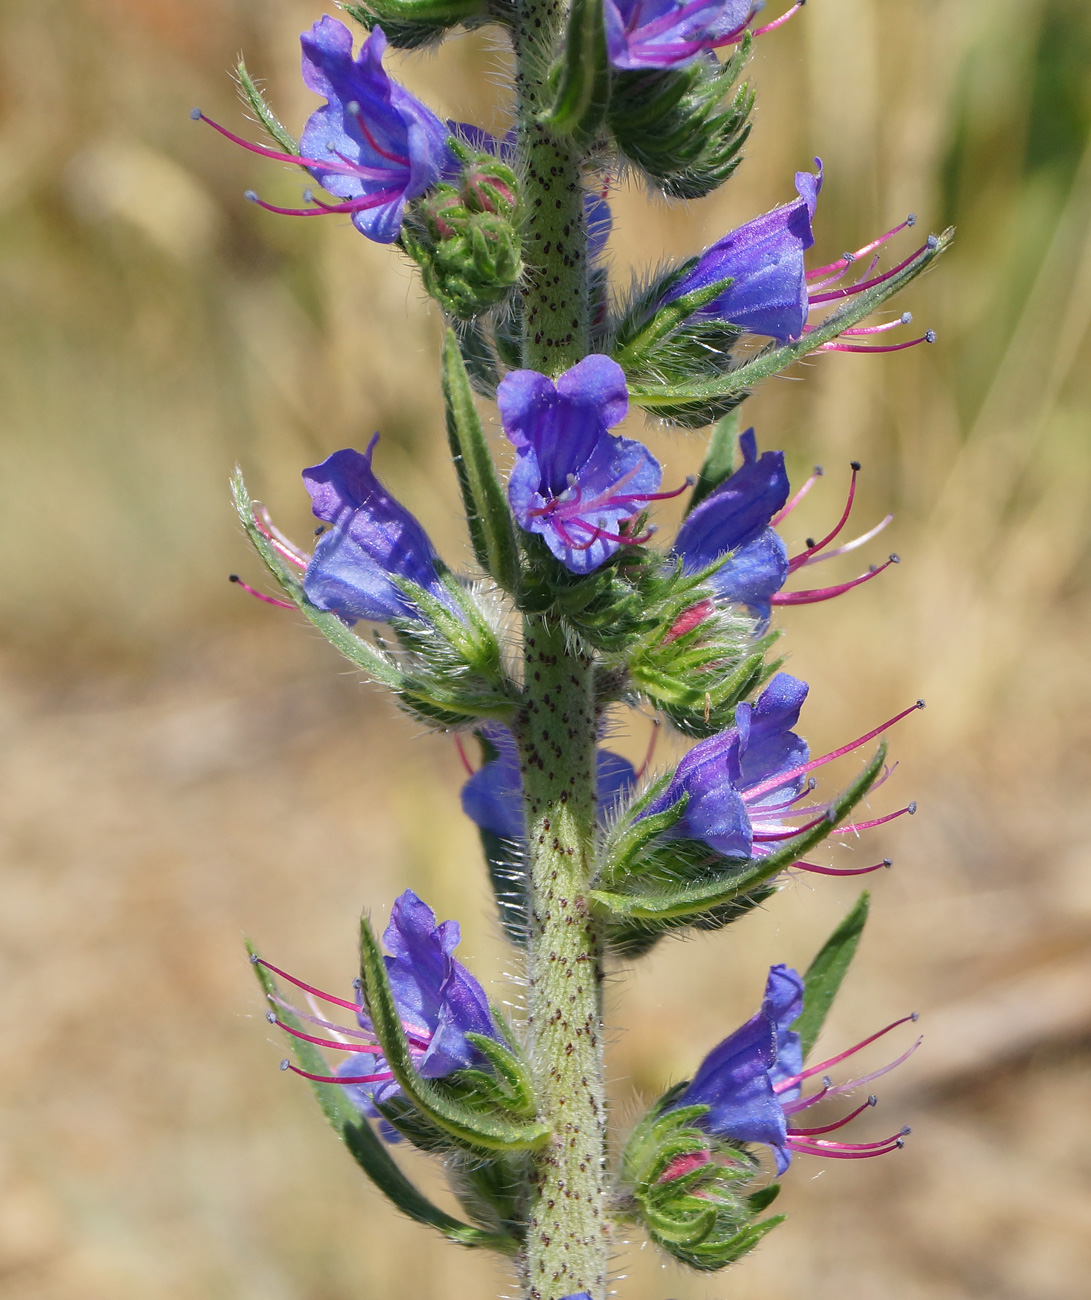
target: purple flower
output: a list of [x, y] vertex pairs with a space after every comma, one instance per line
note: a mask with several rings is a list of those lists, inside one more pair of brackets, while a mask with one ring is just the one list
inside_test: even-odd
[[706, 1105], [710, 1110], [695, 1122], [713, 1136], [733, 1142], [759, 1142], [773, 1148], [778, 1175], [787, 1170], [793, 1152], [850, 1159], [878, 1156], [902, 1147], [908, 1128], [878, 1142], [851, 1144], [827, 1139], [824, 1135], [841, 1128], [875, 1102], [874, 1096], [837, 1122], [814, 1128], [792, 1126], [791, 1118], [821, 1100], [844, 1095], [897, 1067], [916, 1049], [920, 1039], [899, 1058], [874, 1072], [838, 1085], [826, 1082], [820, 1091], [803, 1098], [801, 1085], [807, 1079], [823, 1073], [898, 1026], [917, 1017], [905, 1016], [831, 1059], [804, 1069], [800, 1035], [790, 1029], [803, 1010], [804, 980], [794, 969], [782, 964], [770, 968], [761, 1010], [710, 1052], [687, 1087], [670, 1102], [671, 1107]]
[[659, 495], [660, 465], [640, 442], [611, 435], [608, 430], [624, 418], [629, 402], [624, 373], [616, 361], [594, 353], [561, 375], [556, 382], [535, 371], [520, 370], [509, 373], [499, 385], [497, 400], [504, 428], [517, 454], [509, 485], [509, 499], [517, 522], [526, 530], [540, 535], [553, 555], [573, 573], [588, 574], [609, 559], [621, 545], [637, 545], [648, 538], [625, 535], [623, 526]]
[[663, 300], [665, 304], [730, 276], [733, 282], [722, 294], [694, 314], [695, 319], [719, 319], [750, 332], [786, 342], [802, 337], [808, 316], [808, 292], [803, 253], [814, 244], [812, 221], [822, 181], [822, 162], [816, 158], [817, 173], [798, 172], [795, 178], [798, 200], [739, 226], [704, 252], [695, 268], [671, 288]]
[[[462, 790], [462, 807], [467, 816], [481, 829], [507, 840], [519, 842], [525, 838], [525, 805], [516, 742], [511, 732], [503, 726], [493, 725], [484, 729], [486, 737], [498, 752], [496, 757], [486, 762], [464, 784]], [[628, 760], [608, 750], [599, 749], [597, 755], [597, 788], [600, 819], [608, 816], [636, 782], [635, 770]]]
[[388, 42], [381, 28], [373, 28], [354, 60], [351, 31], [343, 24], [325, 15], [301, 38], [303, 79], [310, 90], [326, 97], [329, 103], [311, 115], [299, 142], [305, 159], [320, 160], [308, 169], [325, 190], [346, 201], [337, 207], [352, 212], [352, 221], [363, 234], [380, 243], [392, 243], [399, 234], [406, 201], [422, 194], [437, 181], [449, 157], [446, 127], [428, 108], [391, 79], [381, 65]]
[[622, 70], [669, 69], [687, 65], [703, 52], [732, 43], [739, 38], [760, 6], [749, 0], [606, 0], [604, 8], [608, 54], [613, 66]]
[[[460, 940], [460, 927], [453, 919], [437, 924], [433, 911], [409, 889], [395, 901], [383, 939], [390, 955], [384, 958], [389, 982], [417, 1071], [425, 1078], [441, 1078], [478, 1062], [478, 1055], [466, 1036], [472, 1033], [499, 1039], [482, 985], [452, 956]], [[333, 1075], [319, 1076], [290, 1067], [316, 1081], [344, 1084], [360, 1109], [373, 1116], [378, 1113], [375, 1104], [390, 1101], [401, 1092], [375, 1039], [373, 1026], [358, 992], [355, 1002], [346, 1001], [305, 984], [265, 962], [271, 970], [312, 995], [355, 1014], [356, 1027], [346, 1027], [290, 1007], [297, 1018], [334, 1032], [337, 1038], [311, 1036], [278, 1021], [288, 1033], [324, 1047], [349, 1054]]]
[[803, 828], [787, 827], [782, 823], [807, 786], [802, 768], [808, 762], [809, 747], [792, 729], [808, 691], [807, 684], [783, 672], [775, 675], [755, 704], [739, 703], [733, 727], [696, 745], [681, 760], [665, 790], [641, 815], [648, 816], [665, 811], [688, 794], [688, 803], [679, 821], [667, 832], [670, 837], [702, 841], [723, 857], [747, 859], [771, 852], [770, 842], [786, 838]]
[[785, 505], [790, 490], [782, 451], [758, 453], [753, 429], [749, 429], [738, 439], [743, 459], [742, 465], [688, 515], [679, 531], [673, 550], [687, 572], [700, 570], [726, 554], [730, 556], [709, 581], [720, 599], [749, 606], [762, 622], [771, 616], [771, 597], [782, 587], [790, 571], [786, 546], [770, 524]]
[[331, 205], [306, 194], [315, 207], [284, 208], [266, 203], [251, 191], [246, 196], [268, 211], [304, 217], [348, 212], [359, 232], [378, 243], [392, 243], [399, 237], [406, 202], [422, 194], [438, 181], [451, 158], [447, 128], [427, 107], [389, 77], [381, 62], [388, 43], [381, 28], [374, 27], [354, 60], [352, 33], [341, 23], [326, 15], [301, 37], [304, 84], [329, 101], [310, 116], [302, 135], [298, 155], [248, 143], [195, 109], [190, 114], [253, 153], [305, 167], [319, 184], [342, 201]]
[[415, 517], [387, 492], [370, 468], [378, 434], [374, 435], [364, 454], [351, 449], [340, 450], [318, 465], [304, 470], [303, 477], [315, 516], [331, 526], [318, 541], [307, 565], [302, 584], [309, 600], [319, 608], [336, 614], [349, 625], [360, 619], [380, 621], [419, 616], [391, 579], [395, 576], [411, 580], [441, 599], [447, 599], [439, 580], [438, 559], [429, 538]]

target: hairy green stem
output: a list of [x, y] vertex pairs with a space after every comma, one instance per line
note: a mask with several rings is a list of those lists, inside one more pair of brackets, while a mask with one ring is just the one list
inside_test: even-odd
[[523, 316], [523, 361], [525, 366], [554, 376], [581, 360], [588, 352], [587, 238], [579, 149], [569, 137], [553, 132], [536, 119], [547, 102], [549, 65], [558, 46], [568, 8], [564, 0], [519, 0], [515, 34], [518, 150], [526, 214], [522, 250], [526, 271], [521, 293]]
[[536, 1155], [523, 1264], [525, 1294], [531, 1300], [555, 1300], [585, 1290], [596, 1300], [604, 1297], [608, 1244], [604, 1184], [605, 1126], [601, 1018], [602, 942], [587, 903], [596, 802], [595, 789], [596, 726], [591, 659], [568, 647], [563, 629], [531, 615], [524, 623], [527, 704], [516, 728], [526, 797], [530, 884], [530, 928], [528, 954], [528, 1027], [530, 1054], [543, 1118], [553, 1130], [552, 1141]]

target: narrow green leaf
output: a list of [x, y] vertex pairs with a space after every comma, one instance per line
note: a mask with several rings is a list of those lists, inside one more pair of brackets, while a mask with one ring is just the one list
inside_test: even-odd
[[376, 680], [395, 690], [401, 689], [404, 677], [397, 666], [376, 648], [356, 635], [336, 616], [318, 609], [306, 597], [302, 585], [270, 542], [256, 525], [253, 506], [240, 471], [236, 470], [231, 481], [233, 498], [241, 522], [250, 540], [268, 569], [286, 594], [297, 606], [302, 614], [321, 631], [328, 641], [346, 657]]
[[870, 894], [864, 890], [852, 910], [834, 931], [812, 962], [805, 975], [805, 989], [803, 1011], [792, 1027], [801, 1036], [804, 1058], [808, 1055], [816, 1042], [833, 1001], [853, 959], [868, 916]]
[[556, 96], [551, 107], [541, 114], [541, 120], [553, 129], [585, 142], [592, 138], [605, 119], [610, 93], [610, 76], [607, 56], [603, 0], [573, 0], [567, 22], [564, 47], [558, 71]]
[[366, 917], [361, 919], [361, 977], [366, 1003], [377, 1038], [390, 1069], [406, 1097], [426, 1119], [472, 1150], [481, 1151], [511, 1151], [537, 1147], [549, 1140], [549, 1126], [537, 1121], [520, 1120], [486, 1103], [478, 1104], [436, 1081], [424, 1079], [416, 1070], [389, 984], [380, 946]]
[[733, 470], [736, 453], [740, 415], [739, 409], [735, 408], [719, 420], [713, 427], [707, 454], [687, 505], [687, 514], [729, 477]]
[[630, 387], [630, 398], [634, 403], [654, 412], [658, 409], [690, 403], [697, 404], [739, 393], [809, 354], [870, 314], [922, 272], [948, 248], [953, 239], [953, 229], [948, 229], [923, 248], [898, 274], [849, 300], [798, 341], [765, 349], [752, 360], [712, 379], [663, 385], [634, 383]]
[[471, 540], [478, 563], [507, 591], [516, 592], [519, 582], [519, 564], [518, 549], [508, 504], [493, 462], [473, 400], [470, 382], [455, 334], [449, 330], [444, 344], [443, 361], [443, 380], [448, 438], [462, 493]]
[[887, 747], [883, 743], [857, 779], [830, 803], [827, 816], [820, 824], [788, 841], [777, 851], [763, 858], [751, 860], [732, 874], [708, 876], [701, 880], [660, 881], [643, 892], [637, 888], [624, 892], [594, 890], [588, 895], [609, 917], [656, 921], [696, 918], [703, 913], [731, 902], [742, 894], [749, 893], [789, 867], [840, 823], [866, 794], [882, 770]]
[[[451, 1240], [467, 1246], [487, 1247], [509, 1255], [515, 1253], [518, 1243], [508, 1235], [487, 1232], [453, 1217], [432, 1203], [403, 1173], [365, 1118], [354, 1107], [341, 1086], [311, 1081], [311, 1088], [325, 1115], [363, 1171], [395, 1207], [417, 1222], [433, 1227]], [[295, 1016], [282, 1005], [274, 979], [266, 968], [257, 963], [255, 949], [247, 944], [256, 975], [266, 997], [272, 1001], [279, 1021], [296, 1030], [304, 1028]], [[291, 1050], [301, 1068], [312, 1074], [327, 1074], [330, 1068], [316, 1046], [294, 1037], [289, 1037]]]
[[301, 153], [299, 145], [270, 107], [263, 93], [257, 86], [249, 74], [244, 61], [240, 59], [236, 67], [236, 74], [242, 94], [271, 138], [287, 153], [297, 156]]

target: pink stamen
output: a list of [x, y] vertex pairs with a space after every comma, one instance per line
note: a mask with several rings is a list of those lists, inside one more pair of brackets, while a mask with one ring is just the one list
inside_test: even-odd
[[798, 0], [793, 6], [778, 18], [753, 31], [753, 36], [758, 37], [773, 31], [784, 25], [804, 7], [806, 0]]
[[398, 197], [398, 190], [382, 190], [337, 204], [329, 205], [324, 204], [313, 208], [288, 208], [271, 204], [259, 197], [255, 191], [246, 191], [244, 197], [264, 210], [281, 215], [289, 215], [306, 217], [339, 214], [349, 214], [381, 206]]
[[690, 475], [678, 489], [650, 494], [636, 494], [616, 495], [609, 497], [610, 505], [634, 503], [642, 503], [659, 500], [663, 500], [675, 498], [694, 486], [695, 479]]
[[279, 1020], [274, 1013], [269, 1013], [269, 1021], [292, 1036], [315, 1045], [348, 1052], [381, 1055], [382, 1048], [377, 1044], [346, 1043], [335, 1040], [307, 1034]]
[[657, 745], [660, 727], [660, 723], [657, 719], [653, 721], [653, 726], [644, 758], [642, 763], [636, 774], [638, 780], [642, 778], [647, 770], [652, 760]]
[[[291, 1004], [281, 997], [272, 995], [269, 1000], [306, 1022], [328, 1030], [336, 1034], [351, 1037], [369, 1042], [374, 1035], [361, 1029], [353, 1028], [327, 1020], [315, 1014], [310, 1014]], [[309, 1001], [315, 1010], [315, 999], [310, 996]]]
[[346, 1086], [388, 1081], [395, 1079], [393, 1073], [388, 1071], [359, 1076], [350, 1076], [340, 1077], [332, 1075], [323, 1075], [307, 1072], [289, 1061], [285, 1060], [281, 1064], [281, 1069], [289, 1070], [311, 1081]]
[[795, 495], [770, 521], [770, 526], [775, 527], [795, 509], [810, 491], [819, 478], [823, 476], [824, 472], [822, 466], [815, 466], [811, 475]]
[[910, 804], [896, 811], [881, 817], [862, 822], [856, 822], [837, 828], [834, 833], [852, 833], [876, 827], [894, 820], [904, 815], [915, 815], [917, 808], [917, 802], [913, 800]]
[[841, 868], [827, 867], [802, 861], [798, 861], [792, 864], [792, 869], [797, 869], [819, 875], [848, 877], [872, 873], [880, 869], [892, 867], [892, 862], [888, 858], [878, 863], [870, 866], [858, 868]]
[[833, 352], [856, 353], [889, 353], [914, 347], [924, 343], [930, 344], [935, 342], [936, 338], [935, 331], [930, 329], [926, 334], [915, 339], [894, 344], [882, 345], [857, 345], [847, 344], [831, 341], [821, 344], [818, 349]]
[[777, 774], [747, 791], [745, 797], [748, 801], [752, 801], [768, 791], [780, 788], [789, 780], [813, 770], [853, 751], [878, 736], [915, 711], [924, 707], [924, 700], [920, 700], [864, 735], [836, 750], [781, 774]]
[[475, 774], [475, 770], [472, 765], [466, 752], [461, 736], [456, 735], [454, 739], [456, 748], [465, 771], [471, 777]]
[[798, 605], [816, 603], [837, 597], [854, 588], [872, 580], [892, 565], [901, 562], [896, 554], [892, 554], [884, 564], [872, 568], [867, 572], [849, 581], [825, 588], [809, 589], [788, 593], [782, 592], [774, 593], [770, 599], [773, 605]]
[[[824, 812], [823, 815], [797, 827], [789, 827], [777, 831], [753, 829], [753, 840], [759, 842], [768, 842], [788, 840], [821, 824], [828, 819]], [[746, 792], [742, 795], [744, 802], [749, 802]]]
[[891, 238], [905, 229], [916, 225], [916, 214], [910, 213], [906, 220], [856, 251], [857, 252], [845, 254], [834, 262], [814, 269], [807, 273], [807, 279], [815, 278], [828, 273], [845, 270], [850, 265], [861, 257], [874, 251]]
[[265, 146], [254, 144], [245, 140], [205, 115], [197, 108], [191, 111], [191, 119], [203, 121], [222, 135], [246, 150], [275, 161], [285, 162], [306, 168], [312, 168], [363, 179], [387, 179], [389, 171], [368, 168], [345, 159], [338, 163], [328, 160], [320, 160], [301, 155], [284, 153]]
[[900, 263], [878, 277], [861, 281], [847, 288], [833, 290], [827, 293], [809, 295], [809, 303], [811, 307], [830, 301], [841, 300], [882, 284], [902, 271], [925, 252], [936, 246], [935, 237], [930, 236], [928, 241]]
[[296, 608], [294, 604], [262, 593], [244, 581], [236, 574], [229, 574], [229, 581], [237, 585], [243, 590], [256, 599], [276, 607], [290, 610]]
[[893, 514], [888, 514], [872, 529], [849, 542], [821, 554], [815, 554], [804, 560], [798, 567], [804, 567], [828, 560], [851, 552], [864, 545], [882, 532], [894, 519]]
[[853, 461], [851, 465], [851, 477], [846, 502], [839, 520], [831, 531], [820, 542], [809, 542], [805, 550], [789, 561], [789, 573], [793, 572], [805, 563], [812, 556], [821, 551], [841, 533], [849, 518], [853, 507], [858, 477], [861, 467], [859, 462]]
[[580, 546], [576, 549], [587, 549], [600, 537], [625, 545], [642, 545], [648, 542], [654, 535], [656, 529], [650, 529], [644, 534], [637, 536], [611, 532], [599, 526], [592, 525], [579, 518], [574, 518], [567, 521], [573, 527], [588, 530], [593, 533], [591, 541], [585, 546]]
[[253, 964], [259, 965], [304, 991], [330, 1004], [339, 1006], [356, 1014], [361, 1014], [362, 1008], [360, 1004], [351, 1002], [327, 993], [300, 980], [263, 959], [255, 955], [251, 959]]
[[788, 1132], [790, 1137], [814, 1137], [837, 1130], [845, 1126], [866, 1110], [873, 1107], [878, 1103], [876, 1095], [871, 1095], [867, 1100], [846, 1116], [832, 1123], [818, 1127], [793, 1129], [789, 1128]]
[[914, 1012], [893, 1022], [841, 1053], [773, 1085], [773, 1091], [779, 1094], [809, 1078], [828, 1070], [828, 1068], [850, 1057], [903, 1024], [917, 1021], [918, 1015]]
[[378, 144], [367, 124], [359, 105], [353, 101], [346, 105], [346, 110], [352, 114], [370, 146], [382, 157], [401, 166], [408, 166], [411, 161], [408, 157], [390, 152]]
[[864, 1159], [883, 1155], [904, 1147], [904, 1138], [899, 1137], [884, 1145], [862, 1150], [850, 1147], [846, 1144], [825, 1143], [820, 1146], [817, 1141], [813, 1144], [798, 1143], [789, 1138], [786, 1144], [792, 1151], [803, 1154], [841, 1159]]
[[879, 1068], [865, 1075], [840, 1085], [822, 1090], [830, 1096], [840, 1096], [872, 1082], [897, 1068], [913, 1055], [923, 1041], [923, 1036], [917, 1039], [907, 1050], [894, 1060]]
[[843, 337], [868, 336], [888, 332], [894, 329], [911, 324], [913, 319], [912, 313], [907, 311], [898, 318], [891, 321], [866, 327], [850, 328], [843, 331]]
[[307, 567], [308, 559], [274, 526], [264, 505], [257, 502], [253, 504], [252, 516], [255, 526], [277, 551], [291, 563], [303, 569]]

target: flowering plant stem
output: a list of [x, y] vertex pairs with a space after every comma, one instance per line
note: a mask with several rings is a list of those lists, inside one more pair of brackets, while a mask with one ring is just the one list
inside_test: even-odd
[[587, 905], [595, 808], [595, 720], [591, 661], [568, 646], [563, 628], [530, 616], [524, 624], [527, 703], [517, 731], [526, 794], [529, 865], [528, 1030], [541, 1116], [553, 1131], [552, 1141], [536, 1153], [524, 1257], [524, 1293], [533, 1300], [557, 1300], [577, 1292], [604, 1295], [608, 1244], [604, 1197], [605, 1111], [601, 1030], [602, 938]]
[[[536, 1154], [523, 1264], [525, 1294], [533, 1300], [556, 1300], [585, 1290], [596, 1297], [605, 1293], [608, 1246], [604, 1172], [606, 1123], [601, 1032], [602, 938], [587, 905], [595, 818], [595, 755], [597, 732], [590, 659], [574, 649], [562, 626], [528, 615], [524, 624], [526, 709], [516, 729], [527, 804], [529, 915], [528, 958], [528, 1034], [542, 1117], [553, 1130], [553, 1140]], [[558, 0], [521, 0], [515, 37], [519, 159], [527, 218], [523, 234], [526, 275], [522, 293], [523, 365], [554, 377], [588, 354], [587, 244], [579, 152], [574, 142], [537, 121], [546, 88], [545, 75], [568, 8]]]

